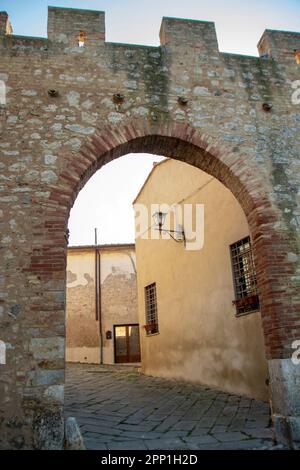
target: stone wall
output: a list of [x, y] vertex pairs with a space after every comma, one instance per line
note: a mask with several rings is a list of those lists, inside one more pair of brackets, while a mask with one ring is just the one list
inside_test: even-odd
[[[146, 47], [104, 42], [104, 14], [69, 9], [49, 8], [49, 39], [11, 36], [4, 12], [0, 17], [0, 79], [6, 83], [7, 99], [0, 109], [0, 224], [1, 228], [0, 323], [1, 338], [7, 345], [7, 364], [0, 366], [0, 448], [61, 448], [63, 440], [63, 405], [67, 223], [70, 209], [79, 191], [94, 172], [108, 161], [131, 152], [147, 152], [176, 158], [196, 166], [217, 178], [232, 192], [245, 212], [254, 243], [258, 280], [261, 289], [262, 315], [266, 354], [269, 361], [274, 421], [280, 423], [278, 438], [284, 439], [284, 431], [293, 441], [299, 429], [299, 369], [291, 361], [293, 341], [300, 337], [299, 306], [299, 151], [300, 147], [299, 104], [292, 103], [293, 83], [299, 79], [299, 67], [292, 59], [295, 48], [300, 49], [300, 35], [266, 31], [264, 36], [270, 58], [247, 57], [219, 52], [213, 23], [163, 18], [160, 47]], [[81, 30], [85, 35], [85, 47], [79, 47], [78, 40]]]

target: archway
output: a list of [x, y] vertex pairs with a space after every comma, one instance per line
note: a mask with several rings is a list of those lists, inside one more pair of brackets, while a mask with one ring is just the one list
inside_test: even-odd
[[[64, 255], [50, 270], [47, 261], [47, 248], [43, 255], [43, 262], [46, 267], [37, 270], [44, 280], [44, 291], [47, 296], [48, 285], [53, 291], [53, 282], [61, 287], [60, 295], [64, 297], [65, 285], [66, 232], [69, 211], [78, 193], [93, 173], [106, 163], [128, 153], [147, 153], [165, 155], [191, 164], [215, 177], [231, 191], [242, 207], [248, 220], [254, 247], [258, 282], [261, 294], [261, 312], [267, 358], [270, 362], [270, 367], [273, 413], [284, 414], [283, 410], [294, 406], [286, 394], [278, 403], [275, 385], [272, 389], [272, 380], [279, 380], [282, 386], [286, 379], [280, 365], [276, 360], [287, 357], [289, 349], [287, 330], [288, 324], [287, 315], [282, 315], [282, 311], [288, 312], [292, 307], [286, 291], [288, 272], [285, 254], [289, 252], [290, 241], [286, 235], [285, 229], [278, 231], [279, 214], [269, 197], [270, 189], [260, 174], [257, 166], [239, 154], [239, 149], [219, 142], [215, 144], [209, 136], [201, 135], [193, 128], [185, 124], [168, 124], [154, 125], [146, 121], [134, 119], [124, 127], [108, 126], [98, 131], [87, 141], [78, 154], [67, 157], [58, 182], [52, 190], [49, 200], [50, 204], [46, 209], [46, 225], [49, 237], [53, 240], [53, 236]], [[53, 330], [61, 331], [61, 327], [64, 321], [64, 311], [55, 317], [56, 325], [52, 325]], [[62, 408], [59, 406], [47, 411], [51, 421], [53, 412]], [[36, 432], [38, 436], [44, 435], [39, 421]], [[49, 262], [53, 263], [53, 252], [49, 251]], [[42, 447], [46, 445], [43, 439], [38, 441], [38, 446]], [[31, 271], [37, 266], [35, 258]], [[46, 418], [42, 427], [49, 422]]]
[[[88, 179], [102, 166], [112, 160], [128, 153], [146, 153], [162, 155], [184, 161], [199, 168], [217, 179], [227, 187], [239, 202], [247, 218], [253, 241], [257, 270], [258, 281], [261, 289], [262, 311], [262, 319], [265, 336], [266, 354], [267, 358], [282, 357], [282, 351], [285, 335], [281, 335], [270, 327], [270, 316], [275, 323], [281, 311], [279, 307], [278, 270], [278, 263], [274, 263], [273, 252], [287, 253], [289, 248], [288, 242], [284, 234], [274, 230], [274, 223], [280, 220], [280, 215], [269, 198], [270, 189], [259, 173], [259, 168], [252, 162], [247, 161], [239, 153], [237, 148], [218, 143], [214, 144], [208, 136], [202, 136], [194, 129], [185, 124], [164, 125], [159, 128], [152, 129], [139, 119], [123, 127], [108, 126], [101, 132], [96, 132], [94, 136], [88, 140], [78, 154], [70, 157], [66, 168], [61, 174], [60, 181], [51, 193], [50, 200], [65, 217], [65, 229], [69, 211], [78, 193]], [[283, 275], [280, 282], [285, 285]]]

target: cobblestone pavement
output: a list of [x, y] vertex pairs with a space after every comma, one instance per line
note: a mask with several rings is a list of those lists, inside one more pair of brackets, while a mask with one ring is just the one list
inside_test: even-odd
[[87, 448], [103, 450], [137, 450], [141, 449], [158, 450], [237, 449], [272, 449], [281, 447], [273, 446], [270, 419], [269, 405], [263, 402], [218, 391], [204, 386], [140, 375], [136, 368], [127, 366], [98, 366], [70, 364], [67, 366], [66, 387], [66, 416], [74, 416], [80, 425]]

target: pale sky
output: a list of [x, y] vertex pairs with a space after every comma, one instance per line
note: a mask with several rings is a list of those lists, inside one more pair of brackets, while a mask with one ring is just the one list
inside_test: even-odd
[[[63, 0], [0, 0], [0, 11], [6, 10], [9, 14], [15, 34], [47, 37], [47, 5], [66, 7], [94, 9], [106, 12], [106, 41], [152, 45], [159, 45], [159, 30], [162, 16], [168, 16], [215, 21], [220, 51], [250, 55], [257, 55], [256, 46], [265, 29], [275, 29], [293, 31], [300, 31], [300, 0], [208, 0]], [[154, 161], [159, 161], [161, 157], [146, 155], [133, 155], [123, 157], [110, 163], [97, 172], [89, 181], [81, 191], [72, 210], [69, 223], [70, 235], [70, 245], [94, 244], [94, 227], [98, 228], [98, 238], [100, 243], [134, 242], [134, 234], [132, 202], [152, 167]]]
[[115, 160], [101, 168], [88, 182], [78, 195], [71, 213], [69, 223], [70, 236], [69, 245], [94, 244], [94, 228], [98, 228], [98, 243], [104, 244], [134, 242], [134, 214], [132, 203], [152, 168], [154, 162], [161, 161], [163, 157], [141, 154], [130, 154]]

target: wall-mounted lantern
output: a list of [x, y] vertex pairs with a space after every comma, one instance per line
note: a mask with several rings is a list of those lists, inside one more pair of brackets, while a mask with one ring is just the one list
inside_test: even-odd
[[153, 214], [153, 216], [154, 222], [156, 227], [158, 227], [158, 229], [160, 232], [160, 233], [162, 232], [162, 228], [164, 224], [166, 219], [167, 213], [164, 213], [160, 211]]
[[153, 214], [154, 223], [157, 228], [158, 231], [159, 229], [160, 234], [163, 232], [169, 234], [174, 241], [178, 242], [182, 242], [185, 244], [186, 238], [185, 240], [185, 235], [183, 227], [180, 225], [178, 225], [178, 230], [168, 230], [163, 228], [166, 219], [167, 213], [164, 213], [160, 211]]

